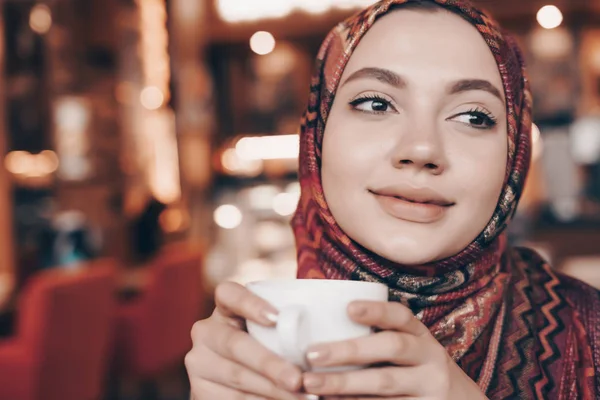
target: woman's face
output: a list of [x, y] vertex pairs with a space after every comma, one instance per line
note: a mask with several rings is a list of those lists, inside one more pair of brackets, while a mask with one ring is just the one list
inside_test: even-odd
[[422, 264], [449, 257], [461, 251], [482, 232], [494, 212], [504, 181], [507, 157], [507, 119], [502, 81], [494, 58], [485, 41], [473, 26], [458, 16], [446, 11], [430, 12], [399, 10], [383, 16], [366, 34], [351, 57], [343, 73], [325, 129], [322, 162], [322, 181], [326, 200], [337, 223], [356, 242], [385, 258], [401, 264]]

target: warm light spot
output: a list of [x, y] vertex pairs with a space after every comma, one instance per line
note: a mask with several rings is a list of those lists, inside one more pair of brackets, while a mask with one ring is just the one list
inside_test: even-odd
[[331, 6], [324, 1], [322, 0], [303, 0], [302, 4], [300, 5], [301, 9], [307, 12], [314, 14], [318, 14], [326, 12]]
[[31, 161], [31, 156], [28, 152], [22, 151], [14, 151], [6, 155], [5, 160], [5, 166], [7, 170], [11, 173], [16, 175], [25, 174], [29, 170]]
[[352, 0], [338, 0], [336, 3], [336, 8], [344, 10], [356, 8], [357, 6], [356, 1]]
[[247, 190], [247, 194], [248, 202], [251, 208], [255, 210], [271, 210], [273, 206], [273, 201], [276, 196], [281, 192], [277, 186], [273, 185], [258, 185]]
[[228, 22], [255, 21], [264, 18], [278, 18], [283, 17], [291, 12], [294, 0], [279, 0], [275, 1], [269, 0], [255, 0], [251, 1], [245, 0], [218, 0], [216, 6], [218, 13], [223, 20]]
[[176, 232], [182, 229], [185, 220], [183, 210], [176, 208], [171, 208], [162, 212], [159, 219], [161, 226], [164, 232], [171, 233]]
[[571, 152], [575, 161], [579, 164], [584, 165], [596, 165], [600, 160], [600, 135], [598, 134], [600, 131], [600, 117], [591, 115], [578, 118], [572, 125], [570, 129], [571, 143]]
[[289, 243], [293, 241], [293, 237], [290, 237], [291, 233], [286, 223], [271, 221], [264, 221], [256, 225], [253, 236], [256, 245], [262, 252], [272, 252], [284, 248]]
[[532, 142], [535, 143], [539, 140], [540, 136], [540, 132], [539, 127], [535, 124], [532, 125], [532, 130], [531, 134], [532, 138]]
[[535, 124], [533, 124], [532, 127], [531, 138], [532, 136], [532, 158], [534, 161], [538, 159], [542, 154], [543, 149], [543, 145], [541, 137], [541, 133], [539, 127]]
[[233, 205], [220, 205], [215, 211], [213, 217], [216, 224], [220, 227], [226, 229], [233, 229], [237, 227], [241, 224], [242, 220], [242, 214], [239, 208]]
[[293, 214], [296, 209], [298, 203], [299, 197], [297, 194], [285, 193], [285, 192], [277, 195], [273, 200], [273, 210], [278, 214], [282, 216], [288, 216]]
[[38, 4], [31, 9], [29, 20], [29, 24], [31, 29], [35, 32], [39, 34], [43, 34], [47, 33], [50, 29], [52, 25], [52, 19], [51, 12], [48, 6], [44, 4]]
[[274, 50], [276, 43], [275, 39], [271, 33], [264, 31], [259, 31], [252, 35], [250, 42], [250, 47], [255, 54], [264, 55], [271, 53]]
[[143, 125], [145, 132], [144, 140], [145, 140], [148, 152], [146, 168], [147, 177], [150, 189], [155, 197], [160, 201], [166, 204], [170, 204], [175, 202], [181, 198], [181, 191], [179, 167], [179, 156], [177, 146], [177, 140], [175, 134], [175, 118], [171, 110], [166, 109], [162, 109], [151, 113], [143, 118]]
[[14, 175], [19, 175], [23, 177], [45, 177], [55, 172], [58, 168], [59, 164], [59, 160], [55, 152], [49, 150], [45, 150], [38, 154], [34, 154], [24, 151], [15, 151], [8, 154], [5, 159], [5, 166], [8, 172], [12, 173]]
[[37, 173], [41, 176], [48, 175], [54, 173], [58, 169], [59, 165], [59, 161], [58, 157], [55, 152], [49, 150], [45, 150], [40, 153], [35, 157], [36, 163], [37, 169], [36, 167]]
[[249, 160], [240, 158], [237, 154], [235, 148], [229, 148], [224, 151], [221, 157], [221, 163], [224, 169], [228, 174], [235, 175], [240, 175], [252, 177], [257, 176], [263, 171], [263, 165], [262, 160]]
[[239, 140], [235, 147], [236, 153], [241, 159], [250, 160], [294, 159], [298, 157], [299, 151], [299, 139], [298, 135], [275, 135], [273, 136], [251, 137], [246, 137]]
[[250, 282], [261, 280], [272, 279], [273, 277], [273, 264], [267, 260], [263, 259], [252, 259], [243, 262], [238, 266], [235, 274], [228, 279], [239, 284], [244, 285]]
[[164, 101], [164, 95], [161, 90], [157, 87], [153, 86], [150, 86], [143, 89], [140, 95], [140, 101], [143, 107], [149, 110], [154, 110], [159, 109], [163, 105]]
[[546, 5], [539, 10], [537, 14], [537, 20], [540, 25], [541, 26], [546, 29], [553, 29], [561, 25], [563, 18], [562, 12], [554, 5]]
[[353, 0], [357, 7], [367, 7], [376, 3], [379, 0]]
[[559, 27], [560, 28], [548, 29], [541, 28], [533, 30], [530, 36], [530, 47], [533, 55], [541, 60], [552, 59], [561, 59], [569, 56], [573, 50], [574, 44], [573, 34], [567, 28]]
[[216, 0], [216, 10], [221, 19], [228, 22], [256, 21], [262, 19], [282, 18], [297, 10], [318, 14], [325, 13], [335, 8], [342, 9], [348, 9], [365, 7], [373, 4], [378, 0], [251, 0]]

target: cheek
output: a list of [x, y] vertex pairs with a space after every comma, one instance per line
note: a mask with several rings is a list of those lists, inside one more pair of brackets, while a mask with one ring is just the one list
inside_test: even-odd
[[335, 120], [330, 118], [324, 137], [322, 157], [322, 173], [324, 184], [327, 179], [330, 185], [339, 185], [345, 182], [355, 185], [364, 183], [370, 174], [381, 162], [383, 145], [377, 141], [367, 136], [368, 131], [356, 127], [343, 121]]
[[381, 153], [383, 145], [378, 141], [365, 135], [370, 132], [357, 124], [348, 123], [348, 118], [334, 118], [330, 117], [324, 137], [322, 152], [321, 177], [325, 199], [332, 214], [338, 225], [346, 232], [353, 237], [360, 225], [357, 215], [357, 211], [363, 209], [367, 185], [374, 171], [381, 167], [382, 154]]
[[506, 142], [501, 140], [490, 140], [491, 141], [479, 145], [476, 149], [470, 149], [466, 147], [462, 149], [459, 156], [455, 157], [457, 165], [461, 166], [456, 169], [460, 178], [458, 185], [466, 203], [474, 205], [483, 206], [486, 210], [495, 208], [502, 188], [506, 172], [507, 150]]

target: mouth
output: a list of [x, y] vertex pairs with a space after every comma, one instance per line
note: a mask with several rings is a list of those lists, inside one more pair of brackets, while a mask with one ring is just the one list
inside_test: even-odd
[[415, 188], [411, 186], [396, 186], [377, 189], [369, 189], [369, 191], [376, 199], [383, 211], [394, 218], [419, 223], [430, 223], [435, 222], [444, 217], [448, 209], [455, 205], [455, 202], [448, 199], [436, 191], [428, 188]]
[[416, 204], [429, 205], [434, 205], [442, 207], [449, 207], [455, 204], [446, 200], [436, 199], [418, 200], [418, 199], [397, 195], [386, 195], [371, 191], [371, 193], [377, 196], [381, 196], [390, 197], [407, 202]]

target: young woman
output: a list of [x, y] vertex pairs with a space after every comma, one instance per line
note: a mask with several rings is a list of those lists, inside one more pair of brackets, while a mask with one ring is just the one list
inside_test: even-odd
[[504, 232], [522, 192], [530, 161], [531, 99], [519, 49], [488, 16], [462, 1], [383, 0], [341, 24], [329, 34], [319, 53], [308, 106], [301, 132], [300, 177], [302, 196], [293, 224], [297, 241], [300, 278], [350, 279], [383, 282], [389, 287], [391, 303], [353, 303], [347, 311], [356, 322], [379, 328], [377, 333], [366, 338], [318, 346], [306, 353], [311, 364], [320, 366], [373, 365], [368, 369], [326, 374], [304, 373], [258, 345], [243, 329], [244, 317], [271, 326], [277, 311], [241, 287], [227, 282], [216, 289], [216, 312], [193, 328], [194, 349], [185, 358], [195, 399], [294, 399], [303, 391], [328, 398], [381, 399], [594, 399], [600, 397], [600, 298], [594, 288], [556, 273], [532, 250], [507, 248]]

